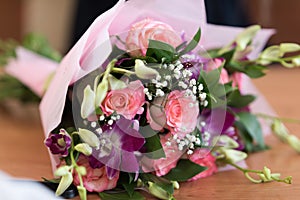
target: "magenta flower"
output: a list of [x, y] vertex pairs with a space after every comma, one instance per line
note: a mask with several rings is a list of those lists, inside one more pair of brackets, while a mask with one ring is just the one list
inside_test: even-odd
[[[139, 165], [136, 153], [141, 149], [145, 142], [145, 139], [141, 136], [136, 127], [133, 120], [129, 120], [122, 117], [111, 126], [102, 127], [103, 131], [99, 138], [100, 142], [100, 146], [98, 150], [94, 149], [92, 155], [95, 159], [92, 159], [92, 163], [96, 165], [101, 163], [105, 164], [107, 170], [107, 174], [110, 179], [114, 177], [119, 171], [134, 173], [138, 173], [139, 169]], [[96, 158], [100, 163], [95, 162]]]
[[61, 129], [59, 134], [50, 134], [46, 140], [45, 139], [45, 144], [50, 150], [52, 154], [60, 154], [64, 157], [68, 155], [68, 150], [71, 146], [71, 139], [70, 137], [65, 130]]

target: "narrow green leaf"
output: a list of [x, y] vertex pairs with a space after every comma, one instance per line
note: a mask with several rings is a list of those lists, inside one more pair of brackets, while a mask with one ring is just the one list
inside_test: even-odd
[[145, 198], [138, 192], [134, 192], [132, 196], [131, 197], [126, 193], [122, 192], [124, 193], [110, 193], [102, 192], [100, 193], [99, 194], [99, 195], [101, 199], [102, 200], [144, 200]]
[[256, 97], [252, 95], [242, 95], [238, 89], [236, 89], [229, 94], [227, 98], [227, 105], [231, 107], [240, 108], [242, 108], [248, 105], [255, 100]]
[[177, 181], [181, 182], [186, 181], [191, 178], [200, 173], [206, 170], [208, 168], [199, 165], [189, 160], [185, 159], [181, 159], [177, 164], [177, 166], [171, 170], [168, 174], [163, 177], [165, 178], [173, 181]]
[[149, 131], [149, 128], [146, 128], [140, 127], [140, 132], [143, 136], [147, 135], [147, 137], [145, 137], [146, 143], [145, 142], [145, 146], [147, 150], [147, 151], [146, 155], [150, 158], [155, 159], [164, 158], [165, 156], [165, 154], [162, 146], [160, 140], [159, 136], [156, 134], [150, 137], [148, 136], [151, 135], [146, 132]]
[[185, 49], [180, 52], [179, 55], [180, 56], [192, 51], [198, 44], [200, 40], [201, 36], [201, 29], [199, 28], [197, 32], [194, 36], [193, 38], [188, 44]]
[[256, 116], [250, 113], [246, 112], [241, 112], [236, 114], [237, 118], [237, 121], [241, 123], [249, 134], [258, 145], [260, 148], [264, 149], [265, 147], [264, 138], [262, 132], [262, 130], [260, 124], [257, 119]]
[[159, 41], [153, 40], [149, 40], [149, 43], [148, 48], [146, 54], [146, 56], [152, 57], [161, 62], [164, 57], [168, 63], [169, 62], [173, 60], [175, 53], [175, 48], [170, 45], [166, 43]]

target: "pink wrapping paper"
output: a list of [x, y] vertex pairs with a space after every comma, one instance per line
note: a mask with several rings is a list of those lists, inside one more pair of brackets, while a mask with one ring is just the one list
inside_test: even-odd
[[[41, 117], [46, 137], [60, 123], [65, 102], [67, 90], [69, 85], [99, 67], [103, 63], [110, 53], [112, 49], [109, 39], [109, 35], [121, 34], [127, 31], [131, 24], [145, 18], [152, 18], [166, 23], [172, 26], [177, 32], [185, 31], [187, 38], [195, 34], [198, 28], [201, 27], [202, 33], [201, 45], [206, 49], [223, 46], [233, 40], [238, 32], [244, 29], [229, 27], [212, 25], [206, 24], [206, 17], [204, 4], [204, 0], [189, 0], [188, 2], [180, 0], [131, 0], [127, 2], [120, 0], [114, 7], [105, 13], [98, 17], [77, 43], [65, 57], [59, 66], [56, 74], [41, 103], [40, 108]], [[255, 50], [251, 56], [255, 57], [264, 46], [269, 37], [273, 34], [273, 30], [262, 30], [255, 39]], [[266, 101], [262, 100], [262, 107], [268, 105]], [[254, 88], [249, 80], [247, 87]], [[54, 168], [58, 162], [52, 160]]]

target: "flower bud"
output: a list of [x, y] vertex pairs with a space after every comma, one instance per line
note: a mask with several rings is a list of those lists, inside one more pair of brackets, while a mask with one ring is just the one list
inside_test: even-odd
[[81, 200], [87, 200], [87, 193], [86, 188], [81, 186], [77, 186], [77, 189]]
[[258, 63], [263, 65], [267, 65], [272, 63], [274, 59], [275, 60], [276, 60], [281, 57], [281, 52], [279, 46], [272, 46], [267, 48], [260, 54], [259, 61]]
[[108, 78], [110, 90], [114, 90], [123, 89], [127, 87], [126, 83], [116, 78], [112, 75], [109, 75]]
[[247, 158], [247, 154], [244, 152], [236, 150], [230, 149], [220, 148], [222, 153], [225, 155], [225, 158], [227, 162], [236, 163], [241, 161]]
[[264, 176], [265, 176], [267, 180], [272, 180], [271, 175], [271, 170], [265, 166], [263, 170]]
[[281, 175], [280, 173], [272, 173], [271, 176], [273, 180], [279, 180]]
[[97, 86], [96, 93], [95, 106], [98, 107], [102, 102], [105, 98], [108, 91], [108, 81], [107, 79], [103, 79], [101, 83]]
[[77, 173], [81, 175], [81, 176], [85, 176], [87, 173], [86, 168], [84, 166], [80, 166], [76, 168]]
[[289, 176], [284, 179], [284, 183], [291, 184], [292, 182], [292, 178], [293, 177]]
[[78, 135], [79, 135], [82, 140], [90, 146], [95, 148], [99, 148], [100, 142], [98, 138], [95, 133], [92, 132], [86, 129], [79, 129]]
[[287, 141], [290, 146], [299, 153], [300, 153], [300, 142], [299, 138], [298, 138], [294, 135], [291, 135], [287, 136]]
[[71, 173], [69, 171], [67, 174], [63, 175], [61, 179], [55, 194], [58, 196], [59, 196], [64, 193], [66, 189], [71, 185], [73, 181], [73, 177]]
[[171, 182], [173, 185], [174, 189], [177, 189], [177, 191], [180, 187], [179, 183], [176, 181], [171, 181]]
[[91, 88], [89, 84], [84, 90], [84, 94], [82, 103], [81, 108], [81, 116], [84, 120], [85, 119], [95, 111], [95, 94], [93, 90]]
[[54, 173], [55, 176], [59, 176], [60, 177], [65, 175], [69, 173], [69, 172], [72, 167], [73, 166], [62, 166], [58, 168]]
[[299, 67], [300, 65], [300, 56], [298, 57], [296, 57], [292, 59], [292, 64], [293, 62], [294, 66]]
[[237, 50], [240, 51], [242, 51], [246, 49], [246, 48], [252, 40], [257, 33], [261, 28], [259, 25], [254, 25], [247, 28], [236, 37]]
[[[265, 175], [263, 174], [258, 174], [259, 178], [260, 176], [261, 182], [268, 182], [272, 180], [267, 179]], [[258, 181], [258, 183], [259, 183], [259, 182]]]
[[156, 197], [163, 200], [169, 200], [173, 199], [173, 196], [171, 195], [166, 191], [162, 188], [156, 184], [152, 182], [148, 182], [149, 188], [148, 188], [150, 193]]
[[135, 62], [135, 68], [134, 66], [135, 72], [137, 77], [143, 79], [155, 79], [159, 74], [156, 70], [146, 66], [144, 62], [142, 60], [138, 59], [136, 59]]
[[222, 135], [218, 137], [215, 137], [214, 139], [214, 143], [228, 149], [234, 149], [239, 147], [239, 144], [234, 140], [228, 136], [226, 135]]
[[295, 43], [281, 43], [279, 47], [282, 55], [285, 55], [283, 54], [288, 53], [300, 51], [300, 45], [299, 45]]
[[83, 155], [90, 156], [92, 153], [92, 149], [88, 144], [84, 143], [79, 143], [81, 144], [77, 144], [75, 147], [75, 150], [79, 152], [85, 154]]

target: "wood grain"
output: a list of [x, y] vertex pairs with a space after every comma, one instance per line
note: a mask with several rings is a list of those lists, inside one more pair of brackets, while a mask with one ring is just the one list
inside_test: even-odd
[[[293, 185], [287, 185], [280, 183], [254, 184], [249, 182], [240, 172], [236, 170], [218, 173], [213, 176], [196, 181], [182, 184], [180, 190], [175, 192], [175, 197], [180, 200], [207, 199], [290, 199], [298, 199], [300, 195], [300, 155], [296, 153], [286, 145], [281, 143], [271, 135], [266, 138], [267, 142], [273, 149], [263, 152], [252, 154], [247, 160], [249, 167], [256, 169], [260, 169], [265, 165], [271, 168], [274, 172], [280, 172], [284, 176], [293, 176]], [[0, 142], [0, 169], [18, 178], [27, 178], [39, 180], [42, 177], [52, 178], [51, 167], [47, 151], [43, 144], [44, 139], [41, 127], [39, 121], [35, 118], [33, 113], [28, 111], [22, 116], [18, 116], [2, 109], [0, 112], [0, 133], [1, 137]], [[300, 69], [294, 69], [290, 70], [274, 67], [269, 71], [268, 76], [254, 81], [255, 84], [265, 96], [275, 110], [280, 116], [296, 118], [300, 119], [300, 111], [299, 107], [300, 99], [299, 83], [300, 73]], [[293, 125], [287, 124], [288, 128], [294, 133], [300, 136], [300, 125]], [[90, 195], [88, 199], [100, 199], [95, 195]]]

